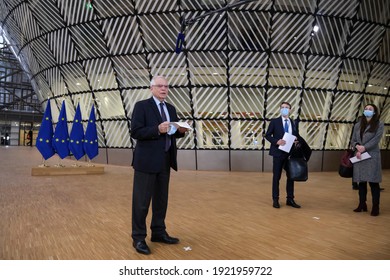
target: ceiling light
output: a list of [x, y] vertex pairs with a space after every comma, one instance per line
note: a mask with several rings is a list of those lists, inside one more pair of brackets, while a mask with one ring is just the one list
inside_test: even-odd
[[313, 31], [316, 32], [319, 30], [319, 26], [315, 25], [313, 28]]

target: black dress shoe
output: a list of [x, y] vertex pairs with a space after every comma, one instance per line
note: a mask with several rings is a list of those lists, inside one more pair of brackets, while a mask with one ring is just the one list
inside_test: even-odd
[[301, 206], [295, 203], [296, 202], [292, 199], [289, 199], [286, 201], [286, 205], [291, 206], [294, 208], [301, 208]]
[[174, 237], [172, 237], [167, 234], [163, 234], [163, 235], [156, 236], [152, 236], [151, 239], [152, 242], [158, 242], [168, 244], [175, 244], [179, 243], [179, 239]]
[[151, 252], [145, 241], [133, 241], [133, 246], [136, 250], [139, 253], [147, 255], [151, 254]]
[[276, 208], [280, 208], [280, 205], [278, 200], [274, 200], [273, 203], [273, 207]]

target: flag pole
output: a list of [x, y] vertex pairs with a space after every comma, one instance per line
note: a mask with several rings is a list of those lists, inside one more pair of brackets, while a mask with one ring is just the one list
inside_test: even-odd
[[43, 167], [41, 168], [45, 167], [49, 167], [49, 166], [45, 164], [45, 160], [43, 156], [42, 157], [42, 161], [40, 165], [37, 166], [39, 167]]
[[91, 159], [88, 158], [88, 161], [87, 166], [89, 167], [93, 167], [96, 165], [92, 164]]
[[72, 163], [72, 167], [80, 167], [83, 166], [79, 164], [77, 160], [73, 165]]
[[62, 168], [66, 166], [61, 163], [62, 159], [60, 157], [58, 160], [58, 164], [55, 165], [55, 167], [57, 167]]

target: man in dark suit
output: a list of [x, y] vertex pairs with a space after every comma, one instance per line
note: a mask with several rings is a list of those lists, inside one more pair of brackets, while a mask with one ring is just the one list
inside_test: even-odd
[[177, 122], [178, 118], [175, 108], [171, 105], [165, 102], [169, 88], [167, 80], [161, 76], [157, 76], [152, 79], [150, 87], [153, 96], [148, 99], [140, 101], [136, 103], [133, 111], [131, 123], [131, 130], [132, 138], [138, 140], [133, 155], [134, 180], [133, 185], [132, 216], [132, 231], [133, 245], [138, 253], [147, 254], [151, 253], [149, 248], [145, 241], [146, 235], [146, 219], [150, 203], [152, 202], [151, 241], [169, 244], [175, 244], [179, 243], [179, 239], [168, 235], [165, 224], [165, 220], [168, 202], [168, 192], [171, 166], [177, 172], [177, 155], [176, 138], [183, 137], [187, 129], [181, 127], [177, 128], [170, 123]]
[[[280, 208], [279, 199], [279, 183], [281, 176], [282, 171], [288, 158], [290, 154], [278, 148], [286, 144], [286, 140], [283, 140], [284, 133], [287, 132], [299, 138], [298, 131], [293, 121], [289, 118], [289, 114], [291, 109], [291, 105], [287, 102], [282, 102], [280, 107], [281, 117], [276, 118], [271, 120], [269, 126], [265, 135], [265, 138], [271, 143], [269, 155], [273, 156], [273, 177], [272, 188], [273, 208]], [[294, 200], [294, 181], [287, 179], [286, 185], [287, 199], [286, 204], [295, 208], [300, 208], [301, 206], [297, 204]]]

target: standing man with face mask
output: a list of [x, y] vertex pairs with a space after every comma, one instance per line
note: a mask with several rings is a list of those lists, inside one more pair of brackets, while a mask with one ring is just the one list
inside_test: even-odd
[[166, 102], [169, 88], [168, 82], [163, 76], [156, 76], [151, 80], [150, 89], [153, 96], [148, 99], [140, 101], [136, 103], [133, 111], [131, 123], [131, 135], [137, 142], [133, 156], [134, 177], [133, 186], [132, 215], [132, 230], [133, 246], [138, 253], [149, 255], [151, 252], [145, 241], [147, 234], [146, 219], [151, 201], [152, 203], [151, 236], [151, 242], [158, 242], [168, 244], [178, 244], [180, 240], [167, 234], [165, 220], [168, 202], [168, 194], [170, 174], [170, 167], [177, 171], [177, 157], [176, 138], [183, 137], [187, 129], [180, 127], [176, 130], [175, 126], [171, 125], [171, 122], [177, 122], [178, 118], [175, 107]]
[[[269, 155], [273, 156], [273, 177], [272, 188], [273, 208], [280, 208], [279, 199], [279, 182], [281, 177], [282, 171], [288, 158], [290, 154], [286, 152], [279, 149], [279, 146], [282, 146], [286, 144], [286, 141], [282, 139], [285, 132], [287, 132], [297, 137], [299, 136], [297, 129], [295, 125], [289, 117], [291, 109], [291, 105], [287, 102], [281, 102], [280, 109], [281, 117], [275, 118], [271, 120], [269, 126], [265, 135], [265, 137], [271, 144]], [[300, 208], [301, 206], [297, 204], [294, 200], [294, 181], [287, 179], [286, 188], [287, 196], [286, 205], [290, 206], [294, 208]]]

